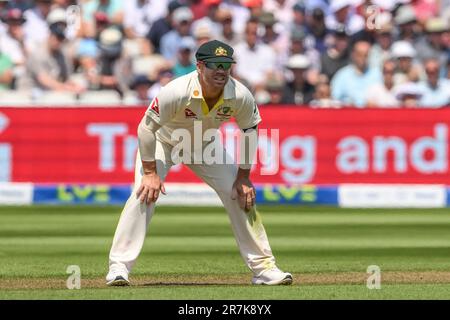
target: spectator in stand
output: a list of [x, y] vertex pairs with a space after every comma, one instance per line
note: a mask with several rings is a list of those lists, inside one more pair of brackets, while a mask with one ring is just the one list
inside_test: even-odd
[[162, 87], [166, 85], [168, 83], [173, 79], [173, 74], [171, 70], [164, 67], [162, 67], [158, 72], [156, 79], [154, 83], [150, 88], [148, 92], [149, 97], [149, 101], [155, 98], [159, 93]]
[[99, 11], [94, 14], [94, 20], [95, 22], [94, 27], [95, 29], [93, 38], [99, 41], [100, 37], [100, 34], [109, 27], [111, 26], [111, 23], [107, 15], [103, 12]]
[[308, 36], [307, 40], [307, 47], [316, 49], [320, 54], [324, 53], [328, 47], [326, 42], [329, 31], [326, 26], [325, 21], [324, 11], [320, 8], [316, 8], [312, 10], [311, 16], [310, 14], [307, 19], [308, 20], [307, 33], [311, 36]]
[[13, 66], [14, 66], [9, 56], [5, 55], [4, 53], [0, 51], [0, 91], [7, 89], [11, 89], [13, 82], [14, 78], [13, 73]]
[[337, 100], [333, 100], [331, 97], [331, 89], [328, 81], [325, 77], [320, 80], [316, 85], [314, 91], [313, 100], [308, 104], [313, 108], [341, 108], [341, 102]]
[[[6, 17], [9, 9], [11, 9], [10, 4], [8, 0], [0, 0], [0, 18]], [[0, 19], [0, 35], [4, 33], [5, 33], [6, 27], [7, 26], [3, 23], [3, 19]]]
[[123, 55], [123, 34], [115, 27], [109, 27], [100, 34], [99, 46], [100, 52], [99, 62], [100, 86], [100, 90], [115, 90], [122, 96], [128, 88], [127, 84], [131, 82], [131, 63], [128, 58]]
[[270, 12], [264, 12], [260, 15], [259, 20], [260, 24], [264, 27], [264, 32], [261, 38], [262, 42], [270, 46], [275, 51], [277, 58], [277, 67], [281, 68], [285, 63], [288, 57], [288, 53], [286, 49], [289, 47], [289, 39], [286, 32], [277, 32], [275, 29], [278, 22], [275, 18], [274, 14]]
[[354, 1], [350, 0], [334, 0], [330, 2], [330, 8], [331, 14], [327, 16], [325, 21], [326, 23], [327, 29], [332, 30], [342, 26], [348, 31], [349, 35], [353, 35], [360, 31], [364, 28], [364, 18], [359, 15], [355, 13], [355, 10], [353, 6]]
[[124, 2], [124, 15], [123, 24], [125, 31], [126, 38], [134, 39], [138, 37], [141, 38], [145, 37], [148, 33], [152, 24], [159, 19], [167, 15], [168, 0], [160, 0], [156, 1], [152, 0], [128, 0]]
[[66, 38], [66, 42], [70, 42], [70, 41], [75, 39], [76, 35], [77, 34], [70, 34], [71, 38], [69, 38], [69, 34], [67, 28], [67, 19], [66, 10], [58, 7], [53, 9], [49, 12], [49, 13], [46, 20], [48, 25], [56, 24], [60, 24], [61, 26], [65, 31]]
[[287, 104], [291, 104], [302, 105], [308, 104], [313, 98], [314, 90], [314, 86], [308, 82], [307, 77], [308, 70], [311, 65], [311, 63], [307, 56], [300, 54], [295, 54], [289, 58], [288, 62], [286, 66], [287, 68], [292, 74], [284, 87], [283, 97], [282, 101]]
[[250, 10], [244, 5], [245, 1], [239, 0], [229, 0], [223, 2], [220, 7], [231, 11], [232, 17], [233, 18], [232, 23], [232, 27], [233, 31], [237, 33], [240, 37], [244, 32], [246, 24], [250, 17]]
[[383, 82], [381, 83], [376, 83], [370, 86], [367, 91], [367, 107], [376, 107], [387, 108], [398, 107], [399, 102], [396, 97], [396, 94], [394, 84], [394, 75], [396, 67], [396, 62], [393, 60], [386, 60], [383, 64], [382, 68]]
[[420, 106], [420, 101], [423, 94], [421, 90], [423, 90], [419, 84], [412, 82], [408, 82], [400, 85], [395, 88], [396, 95], [397, 101], [398, 99], [400, 107], [411, 108], [415, 108]]
[[411, 0], [413, 1], [409, 1], [415, 12], [417, 19], [420, 24], [425, 24], [427, 20], [437, 16], [439, 13], [439, 4], [441, 4], [442, 8], [445, 8], [445, 0], [434, 1], [426, 0]]
[[397, 66], [396, 71], [394, 75], [394, 84], [397, 85], [408, 82], [415, 82], [419, 81], [422, 76], [422, 71], [421, 67], [417, 64], [413, 63], [414, 59], [416, 56], [416, 51], [410, 43], [406, 41], [397, 41], [392, 45], [391, 50], [391, 54], [393, 58], [397, 60]]
[[289, 54], [286, 58], [283, 65], [286, 65], [287, 61], [289, 57], [295, 54], [302, 54], [307, 56], [311, 63], [311, 67], [310, 70], [318, 74], [320, 70], [321, 66], [320, 57], [319, 53], [316, 49], [312, 48], [307, 48], [305, 44], [307, 36], [303, 28], [301, 28], [292, 30], [290, 40], [290, 47]]
[[211, 28], [209, 24], [198, 24], [194, 30], [193, 29], [193, 34], [196, 44], [196, 48], [200, 47], [203, 44], [209, 41], [213, 38], [213, 36]]
[[413, 8], [409, 5], [402, 5], [396, 12], [394, 20], [399, 29], [399, 34], [398, 36], [399, 40], [404, 40], [409, 42], [414, 45], [417, 40], [417, 36], [416, 31], [417, 27], [416, 26], [417, 21], [415, 12]]
[[191, 27], [193, 16], [192, 12], [189, 8], [185, 7], [179, 7], [174, 11], [173, 16], [173, 27], [174, 29], [164, 35], [161, 39], [160, 47], [162, 55], [168, 60], [173, 63], [175, 62], [178, 49], [182, 37], [190, 36], [191, 32]]
[[450, 105], [450, 81], [446, 79], [439, 79], [440, 66], [438, 58], [431, 58], [426, 60], [424, 65], [425, 67], [426, 81], [421, 82], [423, 95], [420, 101], [420, 106], [425, 107], [436, 108]]
[[63, 18], [64, 22], [66, 22], [66, 37], [69, 42], [72, 42], [72, 45], [75, 45], [76, 39], [82, 36], [81, 19], [81, 12], [79, 4], [79, 0], [53, 0], [52, 10], [47, 18], [47, 22], [50, 26], [51, 22], [49, 22], [52, 11], [59, 10], [64, 13]]
[[443, 34], [449, 29], [447, 24], [445, 20], [441, 18], [432, 18], [427, 21], [425, 27], [426, 36], [419, 40], [416, 46], [417, 54], [418, 58], [422, 61], [432, 58], [438, 58], [440, 64], [443, 65], [447, 62], [447, 55], [445, 51], [445, 47]]
[[333, 32], [333, 45], [329, 47], [325, 53], [321, 57], [320, 61], [321, 69], [320, 73], [325, 75], [331, 80], [338, 70], [348, 65], [350, 60], [350, 51], [349, 44], [350, 42], [349, 37], [344, 27], [341, 26]]
[[207, 7], [207, 12], [206, 16], [194, 21], [192, 24], [192, 30], [194, 30], [200, 25], [208, 25], [211, 32], [213, 38], [217, 38], [221, 32], [221, 25], [217, 18], [217, 12], [220, 4], [222, 0], [203, 0], [203, 4]]
[[13, 64], [13, 73], [14, 77], [13, 88], [23, 90], [29, 89], [31, 86], [31, 81], [28, 75], [26, 67], [26, 62], [28, 54], [24, 40], [24, 31], [23, 26], [25, 19], [21, 10], [15, 8], [8, 11], [5, 21], [7, 26], [6, 33], [0, 36], [0, 48], [6, 56], [10, 57]]
[[265, 0], [263, 4], [263, 11], [270, 12], [274, 14], [276, 20], [280, 22], [282, 28], [280, 28], [280, 32], [284, 33], [288, 32], [293, 21], [294, 12], [293, 8], [296, 4], [298, 0]]
[[26, 43], [33, 44], [37, 43], [40, 44], [48, 40], [49, 32], [49, 26], [46, 19], [50, 12], [51, 8], [52, 0], [36, 0], [36, 5], [32, 8], [25, 11], [24, 14], [26, 21], [24, 25], [25, 39]]
[[274, 73], [276, 69], [276, 53], [271, 47], [261, 42], [258, 38], [258, 18], [251, 18], [247, 23], [245, 34], [245, 40], [236, 46], [234, 55], [237, 62], [236, 66], [234, 70], [237, 77], [243, 79], [249, 83], [252, 88], [256, 91], [260, 90], [264, 88], [266, 79]]
[[248, 19], [253, 18], [251, 17], [259, 18], [263, 11], [263, 0], [242, 0], [243, 5], [248, 9], [249, 13]]
[[83, 86], [88, 90], [100, 90], [100, 73], [98, 61], [99, 55], [99, 50], [97, 41], [93, 39], [88, 38], [80, 39], [77, 47], [76, 56], [77, 63], [78, 67], [76, 71], [78, 78], [83, 80]]
[[9, 9], [12, 9], [10, 2], [10, 0], [0, 0], [0, 13], [2, 17], [6, 15]]
[[292, 18], [292, 22], [290, 23], [288, 31], [292, 32], [294, 30], [300, 29], [304, 29], [306, 26], [306, 9], [303, 3], [304, 2], [298, 1], [292, 8], [293, 15]]
[[367, 95], [366, 97], [367, 89], [374, 83], [381, 82], [381, 73], [379, 69], [369, 68], [368, 63], [368, 55], [371, 47], [370, 43], [363, 41], [358, 41], [353, 47], [351, 55], [351, 64], [342, 68], [336, 73], [331, 82], [332, 94], [333, 99], [337, 99], [346, 105], [353, 105], [359, 107], [364, 107], [366, 103]]
[[88, 37], [93, 37], [95, 28], [94, 23], [94, 16], [96, 12], [102, 12], [106, 14], [110, 22], [114, 25], [121, 26], [123, 22], [124, 13], [123, 9], [123, 5], [124, 1], [118, 0], [89, 0], [81, 4], [82, 12], [82, 20], [84, 35]]
[[0, 40], [0, 47], [3, 53], [10, 57], [15, 66], [24, 66], [26, 58], [26, 53], [24, 39], [24, 31], [23, 26], [26, 20], [23, 15], [22, 11], [19, 9], [10, 9], [7, 13], [5, 18], [3, 19], [6, 25], [5, 33], [1, 35]]
[[283, 80], [278, 77], [272, 77], [267, 80], [265, 88], [268, 94], [267, 95], [267, 100], [268, 100], [266, 104], [277, 105], [286, 103], [287, 102], [283, 101], [283, 96], [284, 86], [285, 84]]
[[369, 66], [377, 68], [381, 68], [384, 61], [391, 58], [391, 53], [390, 49], [393, 42], [393, 32], [392, 17], [389, 13], [383, 12], [385, 13], [381, 13], [378, 19], [379, 27], [375, 32], [375, 42], [371, 49], [369, 56]]
[[54, 24], [50, 26], [50, 34], [48, 40], [42, 45], [36, 48], [36, 51], [29, 57], [28, 64], [28, 68], [31, 74], [35, 87], [41, 90], [70, 91], [69, 92], [79, 93], [82, 92], [84, 88], [77, 84], [70, 81], [70, 77], [73, 71], [73, 67], [70, 59], [63, 49], [65, 38], [65, 30], [60, 24]]
[[242, 42], [242, 37], [238, 33], [234, 31], [233, 26], [233, 18], [231, 10], [224, 8], [220, 8], [217, 12], [217, 19], [219, 23], [221, 23], [222, 28], [220, 33], [217, 39], [229, 45], [234, 48], [241, 40]]
[[177, 57], [177, 61], [175, 65], [172, 70], [175, 79], [176, 78], [185, 75], [195, 70], [196, 70], [196, 66], [193, 62], [193, 58], [192, 54], [196, 46], [196, 45], [193, 39], [189, 37], [185, 37], [181, 39], [181, 40]]
[[163, 36], [173, 29], [172, 27], [173, 23], [173, 12], [182, 5], [176, 0], [173, 0], [168, 5], [168, 11], [166, 16], [161, 18], [157, 20], [152, 24], [148, 33], [146, 36], [153, 48], [154, 53], [161, 53], [160, 45], [161, 39]]
[[129, 104], [138, 105], [143, 105], [148, 106], [150, 102], [149, 96], [149, 92], [150, 88], [154, 83], [145, 75], [136, 75], [131, 83], [130, 88], [132, 91], [132, 97], [128, 102]]

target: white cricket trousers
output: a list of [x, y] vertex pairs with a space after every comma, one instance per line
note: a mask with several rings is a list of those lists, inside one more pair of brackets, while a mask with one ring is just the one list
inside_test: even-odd
[[[235, 164], [192, 164], [188, 167], [199, 177], [216, 191], [222, 202], [228, 214], [237, 244], [243, 259], [252, 272], [257, 276], [263, 271], [275, 267], [275, 260], [270, 247], [267, 236], [259, 215], [254, 209], [247, 213], [239, 207], [238, 201], [231, 198], [232, 186], [235, 180], [238, 168]], [[136, 193], [141, 184], [142, 168], [139, 151], [136, 158], [135, 181], [133, 190], [123, 209], [115, 234], [109, 258], [109, 265], [123, 264], [130, 273], [143, 246], [147, 231], [154, 211], [155, 203], [148, 205], [141, 203]], [[171, 157], [171, 146], [157, 141], [155, 158], [157, 162], [157, 173], [164, 182], [164, 180], [172, 164]]]

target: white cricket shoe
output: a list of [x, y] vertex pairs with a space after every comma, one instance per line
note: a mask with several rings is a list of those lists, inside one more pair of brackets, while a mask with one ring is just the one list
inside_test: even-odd
[[274, 268], [263, 271], [259, 276], [254, 276], [252, 280], [252, 283], [256, 285], [288, 285], [292, 284], [293, 280], [293, 278], [291, 274], [280, 270], [276, 267], [274, 267]]
[[128, 276], [128, 272], [127, 268], [123, 265], [119, 264], [112, 264], [106, 277], [106, 284], [109, 286], [126, 286], [130, 285], [130, 282]]

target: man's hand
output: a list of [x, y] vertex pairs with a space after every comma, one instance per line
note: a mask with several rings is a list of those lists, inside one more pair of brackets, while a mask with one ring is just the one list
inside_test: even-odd
[[159, 196], [160, 192], [165, 195], [166, 193], [164, 185], [161, 180], [157, 172], [144, 174], [142, 178], [141, 185], [135, 195], [140, 198], [141, 203], [145, 202], [148, 206], [152, 202], [156, 202]]
[[234, 200], [238, 199], [239, 205], [241, 208], [247, 212], [251, 210], [255, 203], [256, 194], [255, 189], [248, 176], [238, 174], [237, 178], [233, 185], [231, 198]]

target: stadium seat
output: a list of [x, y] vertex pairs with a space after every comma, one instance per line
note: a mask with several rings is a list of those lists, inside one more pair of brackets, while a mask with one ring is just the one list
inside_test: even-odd
[[81, 94], [78, 101], [79, 105], [113, 105], [122, 104], [122, 100], [118, 92], [113, 90], [102, 90], [98, 91], [88, 91]]
[[44, 105], [65, 106], [69, 106], [74, 105], [77, 103], [77, 99], [76, 94], [69, 92], [61, 92], [49, 91], [51, 92], [46, 92], [41, 95], [42, 96], [37, 97], [34, 103], [38, 105]]
[[126, 93], [123, 98], [123, 104], [129, 106], [138, 105], [138, 99], [136, 95], [132, 92], [128, 93]]
[[151, 79], [155, 79], [157, 74], [158, 70], [168, 62], [160, 55], [154, 54], [155, 55], [147, 56], [137, 57], [132, 60], [132, 74], [137, 75], [141, 74], [148, 75]]
[[32, 103], [32, 101], [30, 92], [17, 91], [11, 90], [8, 90], [4, 91], [0, 91], [0, 105], [8, 105], [15, 106], [24, 105], [24, 106], [33, 104]]

